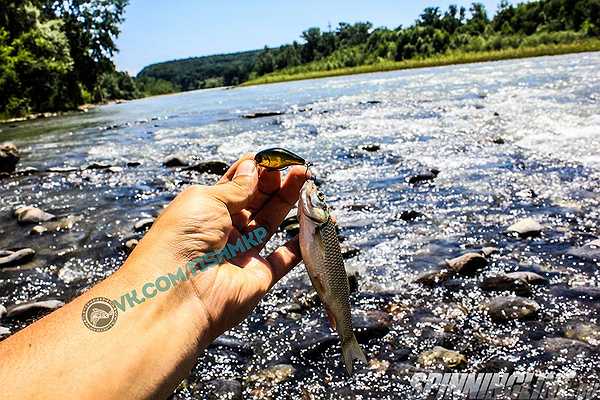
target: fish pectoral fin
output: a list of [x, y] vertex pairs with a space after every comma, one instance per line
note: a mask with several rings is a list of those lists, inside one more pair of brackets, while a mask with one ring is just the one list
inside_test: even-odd
[[335, 317], [332, 311], [326, 306], [325, 305], [325, 310], [328, 318], [332, 327], [332, 329], [336, 330], [336, 322]]

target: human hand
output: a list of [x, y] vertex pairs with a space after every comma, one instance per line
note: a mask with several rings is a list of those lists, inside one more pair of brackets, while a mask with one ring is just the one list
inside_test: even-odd
[[131, 256], [142, 254], [158, 266], [161, 273], [175, 272], [177, 268], [208, 253], [221, 251], [227, 243], [235, 243], [242, 235], [262, 226], [267, 229], [266, 239], [241, 255], [202, 271], [188, 279], [198, 299], [208, 325], [205, 335], [209, 341], [241, 322], [251, 311], [268, 290], [301, 259], [297, 236], [264, 258], [259, 253], [298, 199], [300, 190], [307, 177], [305, 167], [292, 167], [283, 181], [279, 171], [270, 171], [256, 165], [251, 154], [247, 154], [235, 163], [215, 186], [192, 186], [177, 196], [161, 215]]

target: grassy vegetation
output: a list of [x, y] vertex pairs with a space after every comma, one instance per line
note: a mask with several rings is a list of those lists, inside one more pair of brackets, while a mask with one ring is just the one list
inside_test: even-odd
[[248, 86], [262, 84], [319, 78], [376, 72], [450, 65], [532, 57], [596, 51], [600, 51], [600, 39], [582, 39], [574, 43], [560, 44], [548, 44], [536, 46], [474, 52], [454, 51], [440, 55], [401, 61], [392, 61], [386, 60], [372, 64], [353, 67], [339, 68], [328, 70], [314, 70], [306, 69], [302, 71], [297, 69], [283, 70], [262, 76], [243, 83], [241, 86]]

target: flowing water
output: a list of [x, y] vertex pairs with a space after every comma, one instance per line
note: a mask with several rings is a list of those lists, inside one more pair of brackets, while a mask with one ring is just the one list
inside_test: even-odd
[[[249, 318], [203, 355], [191, 375], [175, 394], [174, 398], [203, 398], [218, 389], [242, 387], [246, 398], [421, 398], [407, 381], [420, 367], [417, 356], [437, 345], [463, 353], [467, 358], [466, 372], [525, 371], [576, 373], [579, 378], [598, 379], [598, 343], [581, 346], [565, 341], [557, 351], [543, 347], [547, 338], [564, 337], [566, 325], [581, 322], [599, 324], [598, 267], [593, 250], [576, 253], [584, 244], [599, 237], [600, 169], [600, 53], [582, 54], [361, 75], [243, 88], [197, 91], [101, 107], [84, 114], [1, 126], [0, 141], [14, 141], [23, 156], [18, 168], [35, 167], [40, 172], [0, 179], [0, 249], [33, 248], [37, 254], [27, 265], [0, 270], [0, 305], [53, 297], [67, 301], [113, 272], [126, 257], [124, 242], [138, 236], [132, 225], [141, 218], [155, 216], [186, 184], [214, 184], [218, 176], [163, 167], [164, 158], [175, 153], [194, 161], [220, 160], [231, 163], [244, 153], [275, 146], [286, 148], [313, 162], [323, 190], [338, 219], [343, 248], [352, 250], [346, 266], [358, 273], [358, 290], [351, 296], [358, 327], [365, 328], [361, 340], [370, 362], [348, 379], [341, 364], [339, 344], [332, 338], [321, 306], [310, 303], [311, 288], [303, 267], [294, 269], [263, 301]], [[507, 295], [511, 292], [485, 292], [478, 286], [485, 277], [511, 271], [534, 271], [550, 280], [547, 285], [533, 286], [528, 296], [542, 306], [534, 318], [521, 321], [491, 322], [480, 306], [494, 295]], [[413, 282], [417, 275], [461, 254], [492, 246], [498, 249], [481, 272], [428, 287]], [[31, 226], [19, 226], [12, 214], [15, 206], [34, 205], [59, 216], [81, 216], [71, 230], [30, 236]], [[520, 239], [504, 233], [508, 226], [527, 216], [541, 222], [545, 229], [538, 238]], [[441, 171], [433, 182], [409, 185], [408, 178], [432, 167]], [[292, 366], [283, 368], [281, 382], [259, 376], [270, 367], [283, 364]], [[34, 320], [4, 318], [0, 323], [14, 332]], [[241, 116], [256, 111], [282, 111], [283, 115], [252, 119]], [[123, 170], [81, 170], [92, 163], [120, 166]], [[584, 286], [592, 296], [572, 296], [572, 287]], [[423, 214], [411, 222], [399, 218], [407, 210]], [[43, 172], [53, 167], [75, 167], [69, 172]], [[269, 248], [285, 240], [285, 233], [279, 233]], [[368, 145], [378, 145], [376, 152], [362, 149]]]

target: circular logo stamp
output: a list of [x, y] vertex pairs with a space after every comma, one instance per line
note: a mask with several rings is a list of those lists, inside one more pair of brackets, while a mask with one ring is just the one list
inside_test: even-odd
[[84, 306], [82, 313], [82, 319], [85, 326], [89, 329], [96, 332], [101, 332], [106, 331], [112, 327], [116, 322], [118, 315], [118, 311], [110, 299], [102, 297], [98, 297], [90, 300]]

